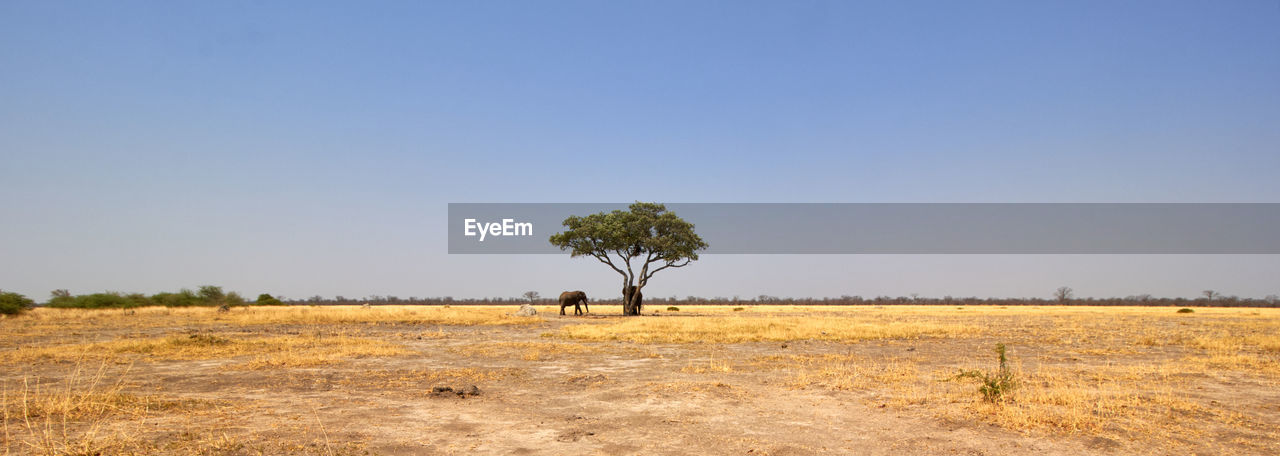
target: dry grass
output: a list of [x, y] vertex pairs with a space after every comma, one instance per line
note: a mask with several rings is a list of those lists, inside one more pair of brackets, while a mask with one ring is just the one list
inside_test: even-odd
[[[107, 366], [165, 363], [166, 368], [188, 365], [226, 376], [288, 385], [291, 391], [342, 391], [341, 397], [368, 398], [389, 394], [397, 401], [420, 400], [433, 386], [473, 384], [520, 389], [545, 366], [522, 363], [552, 360], [571, 368], [662, 355], [677, 361], [649, 363], [675, 379], [636, 385], [681, 401], [701, 397], [754, 397], [777, 387], [830, 390], [864, 399], [871, 407], [894, 407], [901, 413], [989, 424], [1033, 435], [1100, 436], [1165, 453], [1187, 453], [1207, 449], [1274, 455], [1279, 438], [1280, 368], [1280, 309], [1199, 309], [1188, 315], [1170, 308], [988, 307], [852, 307], [748, 306], [740, 312], [731, 307], [687, 306], [659, 317], [582, 319], [536, 338], [525, 326], [545, 319], [510, 317], [515, 306], [436, 308], [350, 307], [236, 309], [224, 315], [209, 309], [151, 309], [94, 311], [42, 309], [0, 322], [0, 361], [18, 372], [67, 368], [69, 362], [88, 360]], [[20, 383], [0, 372], [4, 384], [5, 448], [40, 454], [115, 453], [141, 448], [164, 454], [211, 447], [232, 453], [253, 453], [253, 439], [283, 439], [276, 451], [326, 453], [313, 434], [259, 436], [243, 430], [193, 432], [170, 447], [148, 446], [147, 437], [119, 431], [168, 411], [186, 420], [201, 404], [132, 391], [96, 372], [64, 375], [65, 380]], [[959, 369], [991, 369], [995, 362], [989, 348], [997, 342], [1009, 344], [1017, 386], [999, 402], [984, 402], [973, 379], [955, 379]], [[555, 379], [582, 387], [605, 387], [633, 375], [623, 370]], [[379, 358], [404, 355], [412, 346], [440, 347], [422, 355], [445, 354], [427, 364], [409, 364], [404, 356], [384, 366]], [[274, 324], [297, 333], [296, 325], [326, 325], [301, 335], [255, 336]], [[354, 358], [372, 358], [329, 370], [296, 370]], [[592, 306], [596, 313], [617, 312], [617, 306]], [[444, 326], [500, 325], [493, 328], [440, 328]], [[180, 363], [200, 360], [230, 360], [217, 363]], [[386, 328], [387, 324], [436, 326]], [[745, 345], [701, 347], [700, 343]], [[629, 343], [589, 343], [577, 341], [620, 341]]]
[[243, 364], [231, 366], [232, 368], [261, 369], [312, 367], [331, 364], [352, 358], [365, 358], [370, 357], [381, 358], [402, 355], [410, 352], [399, 345], [375, 339], [347, 336], [313, 337], [285, 336], [279, 341], [256, 341], [273, 347], [269, 352], [256, 355], [253, 359]]
[[346, 388], [363, 391], [375, 389], [405, 392], [416, 397], [430, 393], [433, 386], [454, 386], [466, 384], [484, 384], [505, 379], [519, 378], [525, 375], [524, 370], [509, 368], [440, 368], [438, 369], [404, 369], [371, 371], [359, 376], [345, 377], [338, 381], [338, 384]]
[[743, 367], [753, 370], [780, 371], [790, 373], [781, 381], [791, 388], [809, 388], [813, 387], [849, 391], [877, 391], [883, 394], [889, 394], [895, 405], [917, 404], [926, 396], [919, 385], [934, 380], [918, 369], [917, 364], [909, 360], [897, 359], [878, 360], [851, 354], [824, 354], [820, 355], [772, 355], [753, 358]]
[[200, 327], [215, 325], [228, 325], [242, 327], [269, 325], [401, 324], [470, 326], [485, 325], [528, 325], [541, 321], [540, 317], [519, 317], [511, 315], [519, 306], [469, 306], [447, 307], [425, 306], [375, 306], [367, 308], [356, 306], [290, 307], [253, 307], [235, 308], [226, 313], [219, 313], [213, 308], [172, 308], [154, 307], [131, 309], [70, 309], [38, 308], [18, 318], [8, 318], [2, 322], [11, 337], [34, 337], [50, 333], [64, 334], [108, 328], [131, 328], [137, 330], [149, 328]]
[[[874, 359], [856, 355], [825, 354], [757, 357], [746, 364], [752, 369], [788, 372], [783, 382], [793, 388], [817, 388], [860, 392], [874, 405], [904, 408], [923, 407], [929, 414], [954, 420], [975, 420], [1018, 431], [1056, 434], [1106, 436], [1119, 440], [1136, 440], [1165, 446], [1188, 439], [1201, 438], [1219, 431], [1207, 429], [1205, 423], [1218, 423], [1253, 436], [1242, 441], [1261, 450], [1278, 431], [1275, 421], [1197, 398], [1188, 392], [1194, 383], [1187, 373], [1199, 371], [1183, 361], [1149, 364], [1094, 366], [1070, 368], [1043, 366], [1028, 370], [1015, 363], [1013, 370], [1018, 385], [997, 402], [983, 401], [976, 382], [957, 378], [958, 369], [929, 368], [919, 359]], [[991, 361], [964, 363], [969, 368], [990, 368]]]
[[275, 367], [299, 367], [320, 365], [347, 358], [377, 356], [393, 356], [408, 352], [398, 345], [375, 339], [341, 335], [326, 335], [314, 333], [309, 335], [254, 337], [195, 334], [139, 339], [125, 338], [95, 343], [26, 347], [6, 352], [1, 357], [5, 362], [76, 361], [88, 359], [124, 362], [132, 358], [152, 360], [203, 360], [255, 355], [255, 359], [241, 366], [253, 369]]
[[1217, 353], [1232, 353], [1246, 351], [1255, 351], [1280, 353], [1280, 334], [1273, 333], [1269, 334], [1238, 335], [1217, 333], [1217, 334], [1198, 336], [1191, 339], [1180, 339], [1184, 344], [1190, 347]]
[[978, 326], [948, 323], [920, 321], [890, 321], [865, 318], [839, 317], [778, 317], [766, 318], [739, 316], [709, 316], [701, 317], [634, 318], [606, 324], [587, 324], [567, 326], [555, 336], [583, 340], [617, 340], [644, 343], [731, 343], [768, 341], [819, 340], [848, 342], [881, 339], [914, 339], [924, 337], [945, 337], [974, 335], [980, 333]]
[[[640, 389], [653, 392], [663, 397], [714, 396], [742, 400], [751, 397], [751, 392], [743, 390], [727, 383], [715, 381], [668, 381], [664, 382], [646, 382]], [[675, 424], [682, 424], [683, 420], [668, 418], [663, 422]]]
[[729, 373], [733, 371], [732, 365], [728, 362], [724, 360], [717, 360], [713, 358], [704, 361], [692, 362], [681, 369], [682, 372], [699, 374], [714, 373]]
[[1190, 385], [1179, 377], [1163, 376], [1170, 370], [1168, 366], [1116, 368], [1114, 374], [1101, 369], [1077, 369], [1044, 367], [1020, 375], [1021, 382], [1006, 402], [992, 403], [967, 399], [973, 396], [962, 389], [948, 389], [940, 394], [945, 400], [960, 407], [943, 407], [941, 414], [984, 421], [1014, 430], [1104, 436], [1119, 440], [1128, 439], [1168, 446], [1203, 438], [1223, 432], [1222, 426], [1241, 436], [1251, 436], [1244, 440], [1246, 446], [1256, 446], [1259, 450], [1275, 437], [1275, 424], [1259, 416], [1254, 416], [1198, 398], [1188, 390]]
[[78, 364], [54, 382], [38, 377], [25, 377], [4, 383], [0, 396], [0, 405], [3, 409], [3, 441], [5, 454], [10, 454], [16, 448], [25, 453], [51, 455], [83, 455], [124, 453], [127, 448], [138, 446], [138, 437], [108, 426], [114, 421], [143, 422], [154, 412], [182, 412], [216, 406], [213, 402], [125, 392], [129, 369], [114, 374], [107, 363], [102, 363], [95, 369], [86, 368], [84, 364]]
[[600, 353], [602, 348], [595, 346], [581, 344], [567, 343], [519, 341], [521, 342], [485, 342], [450, 348], [453, 352], [468, 356], [482, 356], [490, 358], [517, 358], [528, 361], [537, 361], [557, 358], [564, 355], [595, 353]]

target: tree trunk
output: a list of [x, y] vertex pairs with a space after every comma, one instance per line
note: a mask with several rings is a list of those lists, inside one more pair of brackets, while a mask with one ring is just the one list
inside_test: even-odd
[[630, 285], [625, 285], [623, 291], [623, 295], [624, 301], [623, 303], [624, 309], [623, 315], [641, 315], [642, 307], [642, 294], [639, 289], [640, 288]]

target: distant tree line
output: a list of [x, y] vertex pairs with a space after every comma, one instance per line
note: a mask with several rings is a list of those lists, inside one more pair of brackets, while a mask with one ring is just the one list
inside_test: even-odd
[[[695, 305], [819, 305], [842, 306], [932, 305], [953, 306], [981, 305], [998, 306], [1047, 306], [1056, 305], [1079, 306], [1119, 306], [1280, 307], [1280, 296], [1270, 295], [1262, 299], [1225, 296], [1215, 293], [1195, 298], [1159, 298], [1146, 294], [1112, 298], [1077, 298], [1072, 296], [1071, 289], [1058, 289], [1051, 298], [990, 298], [945, 296], [940, 298], [921, 297], [917, 295], [892, 297], [888, 296], [867, 297], [848, 295], [839, 297], [797, 298], [762, 295], [751, 298], [729, 297], [645, 297], [646, 301], [655, 304], [682, 306]], [[461, 298], [447, 297], [402, 297], [376, 295], [360, 298], [314, 296], [302, 299], [284, 300], [289, 305], [441, 305], [517, 305], [525, 303], [553, 305], [557, 299], [540, 297], [535, 291], [520, 297]], [[592, 301], [602, 304], [623, 303], [622, 295], [608, 298], [597, 298]]]
[[[1206, 290], [1197, 298], [1159, 298], [1144, 294], [1113, 298], [1076, 298], [1069, 286], [1055, 290], [1050, 298], [995, 298], [961, 297], [879, 296], [866, 298], [852, 295], [818, 298], [797, 298], [760, 295], [753, 298], [678, 296], [645, 298], [651, 304], [669, 306], [720, 305], [725, 306], [777, 305], [815, 306], [881, 306], [904, 305], [979, 306], [1159, 306], [1182, 307], [1280, 307], [1280, 296], [1270, 295], [1260, 299], [1225, 295], [1212, 290]], [[224, 292], [220, 286], [201, 286], [195, 291], [188, 289], [153, 294], [108, 292], [76, 295], [62, 289], [53, 291], [44, 306], [56, 308], [131, 308], [151, 306], [172, 307], [270, 305], [424, 305], [432, 306], [503, 305], [535, 304], [555, 305], [556, 299], [542, 297], [536, 292], [528, 292], [520, 297], [459, 298], [449, 297], [403, 297], [376, 295], [359, 298], [313, 296], [298, 300], [262, 293], [254, 301], [248, 301], [236, 292]], [[34, 301], [20, 294], [0, 291], [0, 314], [17, 314], [37, 306]], [[592, 300], [600, 304], [622, 303], [623, 296]]]
[[131, 308], [157, 306], [170, 307], [190, 307], [205, 306], [209, 307], [259, 305], [284, 305], [284, 303], [268, 294], [261, 294], [256, 301], [248, 301], [236, 292], [226, 292], [219, 286], [208, 285], [200, 287], [196, 290], [182, 289], [176, 292], [163, 292], [150, 295], [135, 293], [106, 292], [77, 295], [72, 295], [68, 290], [62, 289], [52, 291], [49, 300], [43, 305], [53, 308], [83, 308], [88, 309], [111, 308]]

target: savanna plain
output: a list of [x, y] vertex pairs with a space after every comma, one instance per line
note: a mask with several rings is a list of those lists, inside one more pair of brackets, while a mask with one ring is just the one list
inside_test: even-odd
[[211, 308], [153, 308], [98, 310], [40, 308], [0, 320], [0, 351], [4, 454], [393, 455], [428, 454], [761, 454], [1280, 454], [1280, 309], [1130, 307], [775, 306], [646, 308], [644, 316], [622, 318], [619, 306], [593, 305], [588, 316], [559, 316], [557, 308], [539, 307], [538, 316], [515, 317], [516, 306], [237, 307], [223, 313]]

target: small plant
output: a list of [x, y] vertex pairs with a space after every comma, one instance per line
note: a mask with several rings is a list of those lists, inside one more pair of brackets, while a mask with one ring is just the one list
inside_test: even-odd
[[1178, 310], [1177, 309], [1177, 313], [1194, 313], [1194, 310], [1190, 308], [1182, 308]]
[[741, 307], [736, 307], [732, 309], [735, 312], [740, 312], [745, 310], [745, 308]]
[[998, 356], [998, 370], [993, 373], [976, 370], [962, 370], [952, 379], [971, 378], [978, 379], [981, 384], [979, 391], [988, 402], [1000, 402], [1006, 394], [1016, 386], [1016, 380], [1008, 364], [1005, 345], [999, 342], [995, 349]]
[[671, 306], [666, 309], [668, 311], [677, 311], [681, 310], [677, 307], [675, 306]]

